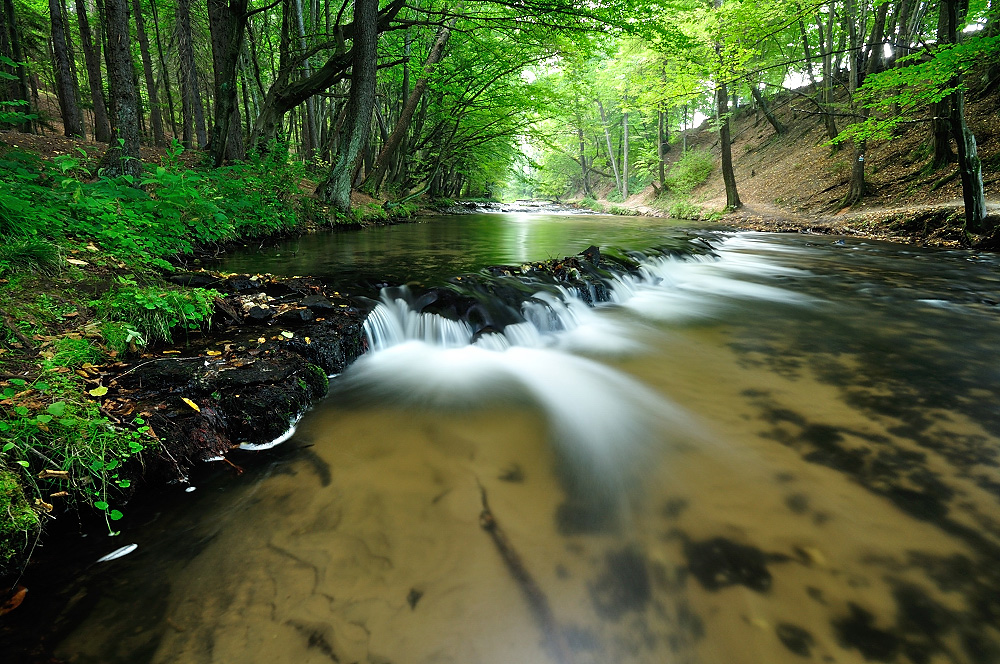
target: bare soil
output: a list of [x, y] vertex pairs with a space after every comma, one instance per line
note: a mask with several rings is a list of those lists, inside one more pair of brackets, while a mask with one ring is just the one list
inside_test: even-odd
[[[849, 144], [838, 148], [830, 145], [821, 119], [804, 99], [791, 93], [774, 101], [774, 113], [788, 128], [788, 133], [779, 136], [759, 111], [746, 106], [734, 113], [732, 150], [739, 194], [744, 207], [719, 217], [727, 203], [720, 168], [691, 194], [691, 202], [702, 208], [700, 218], [716, 219], [723, 224], [751, 230], [854, 235], [937, 246], [969, 245], [996, 246], [997, 238], [967, 237], [963, 231], [964, 209], [960, 177], [954, 164], [931, 171], [927, 146], [929, 122], [911, 123], [903, 134], [889, 142], [870, 142], [866, 154], [866, 179], [870, 192], [860, 203], [850, 208], [840, 205], [847, 192], [854, 151]], [[979, 95], [974, 84], [967, 97], [967, 120], [977, 139], [990, 217], [1000, 217], [1000, 96], [996, 91]], [[656, 201], [656, 192], [652, 186], [620, 203], [607, 203], [657, 217], [667, 214]], [[706, 123], [687, 132], [687, 147], [719, 153], [719, 134]], [[671, 164], [680, 158], [681, 150], [675, 145], [667, 157]]]

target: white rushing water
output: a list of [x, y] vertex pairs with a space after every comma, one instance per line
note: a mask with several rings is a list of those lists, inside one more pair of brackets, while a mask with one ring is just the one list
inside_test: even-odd
[[[691, 318], [715, 315], [731, 298], [804, 305], [810, 299], [777, 286], [745, 280], [749, 274], [762, 279], [798, 272], [724, 248], [716, 256], [655, 256], [643, 260], [638, 275], [622, 274], [610, 279], [611, 301], [592, 308], [572, 289], [561, 287], [553, 291], [540, 291], [521, 304], [522, 322], [508, 325], [501, 331], [477, 335], [470, 323], [416, 310], [395, 290], [386, 290], [364, 327], [370, 350], [343, 377], [337, 389], [361, 392], [397, 405], [446, 409], [483, 407], [505, 402], [529, 402], [543, 413], [562, 461], [588, 485], [597, 482], [618, 496], [653, 444], [660, 442], [664, 427], [678, 433], [691, 432], [691, 418], [681, 409], [623, 372], [611, 368], [591, 357], [628, 355], [642, 349], [643, 320], [680, 323]], [[622, 308], [634, 314], [621, 317]]]

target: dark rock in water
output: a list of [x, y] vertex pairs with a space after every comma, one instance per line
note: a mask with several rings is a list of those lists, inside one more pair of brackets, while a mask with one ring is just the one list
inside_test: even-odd
[[280, 322], [289, 325], [299, 325], [314, 320], [315, 316], [310, 308], [300, 307], [285, 311], [278, 315], [276, 319]]
[[167, 279], [170, 282], [179, 285], [190, 287], [212, 288], [218, 285], [221, 280], [218, 276], [210, 273], [196, 272], [192, 273], [186, 273], [170, 275]]
[[563, 535], [592, 534], [602, 534], [613, 533], [618, 530], [618, 510], [612, 503], [603, 504], [594, 501], [568, 500], [558, 506], [556, 514], [556, 524], [559, 533]]
[[266, 309], [259, 306], [253, 306], [248, 310], [247, 316], [250, 321], [259, 323], [270, 319], [273, 315], [273, 311], [269, 308]]
[[642, 612], [651, 599], [651, 586], [645, 560], [636, 547], [629, 546], [618, 551], [611, 551], [606, 554], [604, 571], [597, 581], [590, 586], [590, 594], [596, 613], [604, 619], [617, 620], [629, 612]]
[[754, 547], [737, 543], [722, 537], [718, 537], [702, 542], [689, 541], [685, 543], [684, 550], [690, 571], [706, 590], [714, 591], [733, 585], [742, 585], [759, 592], [766, 592], [771, 588], [772, 577], [766, 565], [770, 558], [762, 551]]
[[776, 629], [776, 633], [780, 641], [792, 652], [803, 657], [810, 657], [811, 653], [811, 649], [815, 643], [811, 633], [803, 628], [787, 623], [780, 623]]
[[887, 632], [874, 627], [874, 617], [870, 612], [852, 602], [848, 604], [851, 615], [833, 622], [838, 639], [844, 647], [858, 649], [866, 660], [888, 662], [893, 660], [900, 648], [900, 642], [899, 638]]
[[337, 309], [336, 305], [323, 295], [317, 295], [308, 295], [300, 300], [301, 305], [308, 308], [317, 313], [324, 313], [336, 310]]

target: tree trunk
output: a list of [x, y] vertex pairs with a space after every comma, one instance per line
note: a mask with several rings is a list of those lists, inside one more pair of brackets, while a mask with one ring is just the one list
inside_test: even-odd
[[[368, 176], [363, 186], [376, 193], [380, 190], [382, 181], [397, 149], [408, 132], [413, 116], [428, 84], [430, 74], [443, 57], [445, 46], [457, 21], [457, 15], [439, 28], [424, 65], [422, 78], [418, 79], [409, 95], [393, 130], [387, 139], [376, 160], [374, 168]], [[404, 82], [404, 87], [408, 86], [408, 80]]]
[[155, 0], [152, 0], [151, 5], [155, 37], [157, 48], [158, 58], [163, 78], [164, 90], [167, 98], [168, 114], [173, 139], [176, 140], [177, 136], [177, 131], [175, 110], [171, 88], [170, 78], [162, 43], [161, 34], [159, 26], [158, 13]]
[[[629, 112], [624, 110], [622, 124], [623, 133], [622, 156], [622, 197], [623, 201], [628, 198], [629, 194]], [[623, 102], [627, 105], [627, 97]]]
[[72, 71], [68, 48], [68, 35], [66, 29], [66, 20], [59, 0], [49, 0], [49, 8], [51, 16], [52, 42], [54, 56], [55, 76], [58, 97], [65, 136], [85, 138], [82, 113], [78, 97], [78, 90]]
[[95, 47], [90, 25], [85, 0], [76, 0], [76, 10], [87, 71], [94, 114], [94, 130], [95, 138], [98, 142], [109, 143], [111, 139], [111, 132], [101, 70], [100, 55]]
[[245, 32], [249, 0], [207, 0], [212, 47], [215, 80], [214, 123], [209, 147], [215, 166], [221, 166], [225, 160], [236, 160], [244, 158], [244, 149], [238, 102], [237, 74], [239, 57]]
[[[956, 142], [958, 162], [961, 177], [965, 210], [965, 231], [980, 234], [992, 230], [986, 223], [986, 205], [981, 162], [978, 156], [975, 136], [966, 122], [964, 104], [964, 94], [961, 76], [957, 76], [948, 84], [956, 90], [951, 96], [950, 122], [952, 134]], [[946, 12], [948, 43], [954, 44], [959, 42], [959, 0], [941, 0], [940, 11]]]
[[[32, 97], [27, 72], [24, 64], [24, 59], [17, 24], [13, 0], [3, 0], [3, 24], [0, 28], [0, 32], [7, 32], [9, 53], [12, 60], [16, 63], [13, 74], [17, 79], [11, 86], [12, 91], [9, 96], [8, 100], [23, 100], [29, 104], [21, 107], [27, 113], [31, 113], [33, 107], [31, 103]], [[35, 124], [32, 120], [21, 125], [19, 129], [27, 133], [35, 133]]]
[[146, 34], [142, 11], [141, 0], [133, 0], [133, 12], [137, 30], [137, 34], [143, 70], [150, 110], [150, 122], [155, 145], [162, 148], [166, 144], [160, 107], [154, 78], [148, 38]]
[[830, 11], [825, 33], [824, 27], [819, 15], [817, 14], [816, 21], [820, 38], [820, 46], [822, 58], [822, 79], [820, 91], [820, 100], [824, 109], [824, 124], [827, 132], [828, 138], [833, 139], [839, 134], [832, 108], [833, 100], [834, 83], [833, 46], [832, 41], [835, 12]]
[[139, 129], [138, 96], [135, 82], [129, 30], [129, 19], [128, 0], [104, 0], [105, 11], [104, 24], [108, 39], [106, 53], [109, 65], [108, 74], [111, 90], [111, 119], [113, 139], [102, 161], [103, 173], [110, 177], [126, 176], [131, 178], [134, 186], [139, 185], [142, 168], [139, 146]]
[[787, 129], [774, 115], [766, 101], [754, 84], [748, 81], [748, 85], [753, 98], [777, 134], [781, 135], [786, 133]]
[[598, 106], [608, 150], [608, 156], [615, 177], [616, 187], [619, 192], [623, 191], [622, 186], [622, 182], [613, 148], [606, 116], [602, 101], [598, 98], [596, 101]]
[[593, 193], [589, 181], [589, 172], [585, 148], [586, 146], [584, 133], [582, 125], [582, 120], [578, 115], [577, 120], [577, 134], [579, 146], [579, 160], [582, 171], [582, 185], [584, 193], [588, 197], [593, 197]]
[[207, 144], [204, 115], [199, 92], [192, 40], [190, 17], [190, 0], [177, 0], [177, 18], [178, 52], [180, 63], [180, 75], [182, 95], [182, 113], [184, 117], [183, 130], [183, 141], [186, 147], [190, 148], [195, 146], [196, 139], [198, 148], [204, 148]]
[[[314, 96], [306, 98], [306, 119], [304, 125], [306, 139], [304, 147], [304, 157], [307, 162], [312, 159], [318, 146], [317, 127]], [[305, 25], [302, 4], [302, 0], [294, 0], [300, 46], [303, 52], [307, 49], [305, 34]], [[304, 76], [307, 80], [312, 74], [310, 58], [306, 57], [304, 63]]]
[[719, 83], [716, 92], [717, 110], [719, 122], [722, 173], [725, 186], [727, 203], [726, 209], [733, 210], [743, 206], [738, 194], [732, 159], [727, 87], [725, 83]]
[[354, 0], [354, 30], [351, 85], [343, 136], [339, 142], [338, 151], [326, 180], [318, 187], [317, 192], [321, 199], [330, 203], [335, 210], [346, 215], [350, 210], [351, 181], [357, 164], [369, 134], [375, 101], [376, 84], [377, 80], [378, 0]]
[[661, 188], [665, 187], [666, 169], [666, 155], [670, 148], [669, 143], [668, 125], [669, 117], [667, 111], [658, 111], [657, 138], [657, 160], [659, 181]]
[[[930, 135], [932, 158], [931, 167], [937, 169], [955, 161], [956, 157], [951, 148], [950, 103], [950, 97], [930, 105], [931, 120]], [[937, 30], [937, 40], [938, 44], [948, 43], [948, 12], [941, 8], [939, 15]]]

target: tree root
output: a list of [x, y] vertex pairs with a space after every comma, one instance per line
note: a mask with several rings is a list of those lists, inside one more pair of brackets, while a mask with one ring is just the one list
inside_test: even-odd
[[557, 622], [546, 595], [531, 575], [493, 514], [489, 505], [485, 488], [479, 483], [483, 510], [480, 515], [480, 525], [490, 535], [508, 570], [517, 582], [528, 601], [531, 611], [540, 625], [545, 636], [548, 648], [554, 660], [560, 664], [572, 664], [574, 660], [569, 647]]

